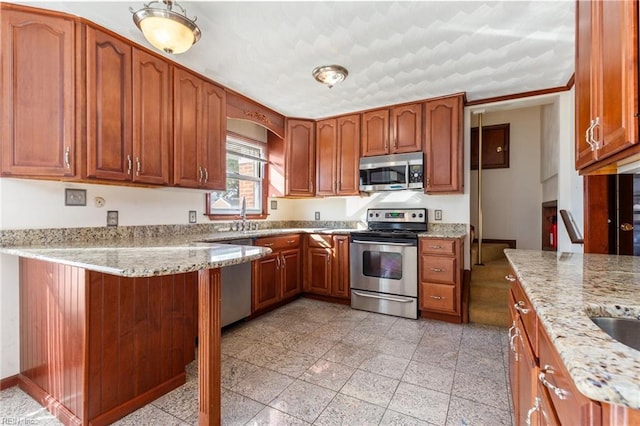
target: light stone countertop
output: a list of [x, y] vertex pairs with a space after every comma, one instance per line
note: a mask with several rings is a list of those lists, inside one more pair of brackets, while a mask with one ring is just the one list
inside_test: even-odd
[[640, 257], [591, 254], [561, 253], [528, 250], [506, 249], [505, 253], [534, 308], [544, 328], [554, 345], [577, 388], [586, 396], [592, 400], [621, 405], [634, 409], [640, 409], [640, 352], [613, 339], [592, 322], [589, 318], [598, 316], [631, 318], [640, 320]]

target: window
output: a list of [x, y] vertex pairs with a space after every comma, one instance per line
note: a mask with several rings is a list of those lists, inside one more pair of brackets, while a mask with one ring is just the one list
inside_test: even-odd
[[215, 191], [208, 194], [209, 215], [239, 215], [242, 201], [243, 197], [246, 204], [246, 211], [248, 215], [263, 215], [263, 188], [264, 166], [266, 162], [266, 144], [229, 133], [226, 140], [227, 170], [227, 178], [226, 191]]

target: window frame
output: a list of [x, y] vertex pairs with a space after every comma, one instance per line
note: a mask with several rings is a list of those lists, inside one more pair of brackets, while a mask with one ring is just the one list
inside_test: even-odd
[[[264, 156], [265, 162], [263, 166], [263, 173], [261, 181], [261, 213], [247, 213], [247, 219], [267, 219], [267, 214], [268, 190], [269, 178], [268, 143], [251, 138], [239, 134], [231, 131], [227, 131], [225, 141], [225, 164], [226, 166], [227, 144], [227, 139], [232, 138], [250, 144], [264, 147]], [[206, 193], [205, 202], [205, 214], [211, 220], [233, 220], [241, 218], [239, 212], [231, 213], [211, 213], [211, 207], [212, 201], [211, 196], [212, 190]], [[225, 171], [225, 185], [227, 180], [227, 174]]]

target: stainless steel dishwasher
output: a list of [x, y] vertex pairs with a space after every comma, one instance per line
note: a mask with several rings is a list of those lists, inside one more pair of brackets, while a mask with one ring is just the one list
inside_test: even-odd
[[[252, 273], [252, 262], [228, 266], [221, 268], [221, 281], [222, 285], [221, 304], [221, 326], [223, 327], [247, 317], [251, 314]], [[246, 238], [244, 239], [222, 241], [219, 243], [226, 244], [252, 246], [252, 239]]]

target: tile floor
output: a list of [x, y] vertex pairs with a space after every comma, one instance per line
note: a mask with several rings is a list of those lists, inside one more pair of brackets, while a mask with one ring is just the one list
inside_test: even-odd
[[[427, 320], [417, 321], [353, 310], [348, 307], [307, 299], [301, 299], [252, 321], [240, 324], [222, 334], [222, 425], [512, 425], [512, 420], [508, 384], [506, 329], [469, 324], [457, 325]], [[116, 425], [191, 425], [197, 423], [197, 364], [187, 366], [188, 378], [186, 384], [120, 420]], [[60, 424], [51, 415], [15, 386], [0, 393], [0, 424]]]

